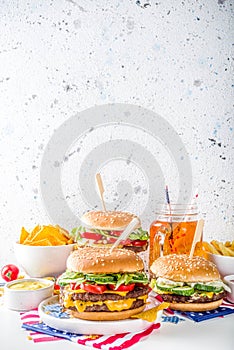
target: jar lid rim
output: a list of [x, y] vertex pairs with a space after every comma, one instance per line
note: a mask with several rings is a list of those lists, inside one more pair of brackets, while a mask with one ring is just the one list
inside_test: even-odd
[[164, 213], [168, 215], [170, 213], [174, 215], [176, 215], [176, 213], [181, 214], [188, 214], [193, 215], [198, 214], [198, 207], [196, 203], [186, 204], [177, 204], [173, 203], [169, 206], [170, 205], [163, 203], [165, 204], [159, 205], [157, 205], [155, 209], [155, 213], [164, 214]]

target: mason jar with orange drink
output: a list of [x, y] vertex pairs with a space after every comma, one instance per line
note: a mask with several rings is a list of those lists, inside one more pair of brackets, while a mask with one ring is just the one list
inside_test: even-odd
[[174, 254], [189, 254], [192, 244], [198, 218], [198, 210], [196, 204], [169, 204], [163, 204], [156, 214], [157, 218], [152, 223], [150, 227], [150, 236], [149, 259], [149, 266], [159, 257], [163, 255]]

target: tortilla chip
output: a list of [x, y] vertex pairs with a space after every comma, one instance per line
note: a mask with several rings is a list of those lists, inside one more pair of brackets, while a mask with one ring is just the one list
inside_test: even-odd
[[149, 322], [153, 322], [157, 319], [157, 315], [158, 311], [168, 308], [170, 304], [168, 303], [163, 302], [157, 306], [147, 310], [135, 315], [131, 316], [131, 318], [138, 318]]
[[30, 242], [30, 245], [33, 246], [50, 246], [54, 245], [50, 242], [50, 240], [46, 238], [44, 239], [38, 240]]
[[29, 236], [29, 232], [27, 231], [26, 230], [24, 227], [22, 227], [20, 237], [19, 243], [22, 244], [24, 244], [24, 242], [27, 238]]

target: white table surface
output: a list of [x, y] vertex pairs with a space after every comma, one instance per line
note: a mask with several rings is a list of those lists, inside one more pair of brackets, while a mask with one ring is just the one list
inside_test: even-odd
[[[197, 323], [188, 320], [175, 324], [162, 322], [160, 329], [156, 331], [146, 339], [128, 349], [140, 350], [144, 349], [149, 350], [180, 350], [184, 349], [193, 350], [207, 349], [214, 350], [230, 350], [234, 348], [234, 313], [221, 318], [217, 318]], [[28, 332], [21, 328], [20, 316], [18, 312], [6, 309], [4, 305], [0, 305], [0, 346], [1, 350], [60, 350], [81, 349], [88, 348], [71, 342], [66, 340], [50, 342], [36, 343], [27, 339]]]

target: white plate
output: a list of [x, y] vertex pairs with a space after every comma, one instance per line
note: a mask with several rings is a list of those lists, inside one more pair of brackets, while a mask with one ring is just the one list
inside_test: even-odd
[[[54, 296], [45, 300], [39, 305], [38, 310], [41, 320], [47, 325], [51, 327], [61, 331], [65, 331], [77, 334], [99, 334], [103, 335], [124, 333], [129, 332], [136, 332], [141, 331], [149, 327], [150, 323], [141, 319], [130, 319], [114, 321], [91, 321], [83, 320], [76, 318], [59, 318], [54, 316], [46, 311], [45, 307], [49, 305], [58, 304], [58, 296]], [[147, 309], [158, 305], [159, 303], [153, 298], [149, 296], [148, 301], [151, 303], [147, 305]], [[157, 318], [154, 322], [157, 323], [161, 319], [162, 311], [158, 311]]]

